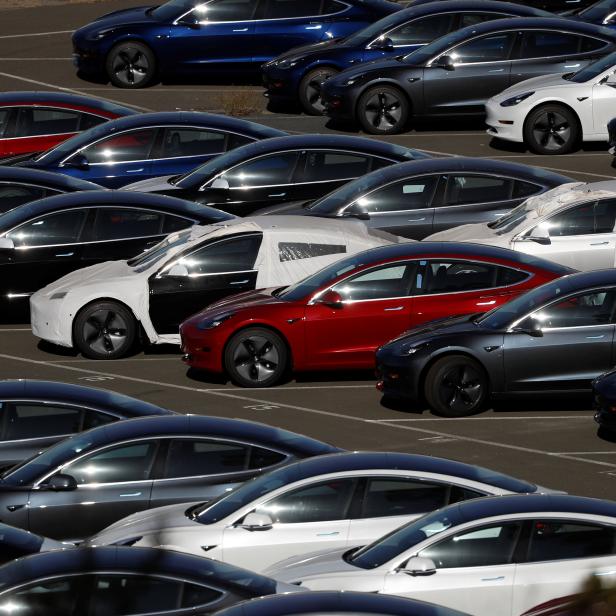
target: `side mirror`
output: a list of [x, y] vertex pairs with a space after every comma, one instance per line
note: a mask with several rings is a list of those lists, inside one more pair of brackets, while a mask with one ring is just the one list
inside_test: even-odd
[[177, 24], [183, 26], [188, 27], [194, 29], [199, 29], [201, 25], [194, 13], [194, 11], [192, 11], [177, 20]]
[[50, 477], [47, 483], [47, 489], [54, 491], [69, 491], [77, 489], [77, 482], [73, 476], [67, 474], [59, 473]]
[[531, 241], [543, 245], [550, 245], [551, 241], [548, 229], [544, 226], [538, 225], [522, 238], [525, 241]]
[[372, 48], [375, 49], [385, 51], [392, 51], [395, 49], [394, 44], [391, 38], [387, 37], [380, 37], [372, 43]]
[[269, 515], [267, 514], [253, 512], [246, 515], [240, 527], [251, 532], [269, 530], [273, 528], [273, 521]]
[[185, 265], [177, 263], [167, 271], [165, 275], [169, 276], [182, 277], [188, 277], [189, 273], [188, 269]]
[[1, 239], [0, 237], [0, 249], [14, 249], [15, 247], [14, 243], [12, 239], [6, 237], [2, 237]]
[[436, 565], [432, 559], [421, 557], [411, 557], [400, 571], [406, 574], [414, 577], [419, 576], [428, 576], [436, 573]]
[[533, 337], [542, 337], [543, 333], [540, 322], [537, 318], [529, 317], [522, 322], [512, 330], [513, 332], [522, 333], [529, 335]]
[[211, 188], [215, 189], [224, 190], [229, 190], [230, 186], [228, 180], [222, 177], [218, 177], [213, 180], [213, 181], [211, 185]]
[[64, 163], [65, 167], [73, 168], [81, 170], [88, 170], [90, 166], [88, 160], [85, 155], [81, 154], [82, 153], [77, 153], [70, 159]]
[[434, 66], [450, 71], [455, 70], [455, 65], [452, 57], [448, 55], [443, 55], [434, 62]]
[[337, 292], [330, 289], [324, 293], [317, 299], [315, 303], [319, 303], [327, 306], [332, 308], [341, 309], [343, 306], [343, 301], [341, 295]]

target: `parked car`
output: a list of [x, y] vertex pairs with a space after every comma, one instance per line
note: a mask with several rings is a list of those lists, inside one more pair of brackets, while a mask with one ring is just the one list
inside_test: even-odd
[[422, 152], [367, 138], [341, 135], [318, 134], [289, 136], [266, 140], [239, 148], [181, 176], [165, 176], [128, 185], [125, 189], [146, 192], [154, 192], [176, 196], [219, 208], [244, 217], [267, 206], [297, 201], [314, 200], [334, 190], [349, 181], [375, 170], [397, 163], [430, 157]]
[[124, 88], [136, 88], [150, 85], [156, 78], [185, 73], [200, 76], [227, 74], [231, 71], [255, 71], [264, 62], [293, 47], [347, 35], [401, 8], [397, 3], [380, 0], [262, 0], [251, 2], [239, 2], [235, 0], [172, 0], [160, 6], [131, 8], [110, 13], [79, 29], [73, 34], [74, 62], [79, 71], [86, 73], [105, 73], [113, 85]]
[[608, 140], [608, 123], [614, 118], [616, 103], [616, 51], [574, 73], [540, 76], [521, 82], [492, 97], [486, 104], [486, 123], [489, 127], [487, 133], [501, 140], [523, 143], [534, 152], [541, 154], [564, 154], [580, 147], [584, 141], [597, 141], [604, 142]]
[[[68, 438], [22, 463], [5, 471], [0, 477], [0, 501], [3, 513], [3, 522], [57, 539], [81, 539], [132, 513], [166, 505], [202, 500], [208, 501], [262, 472], [311, 456], [341, 451], [336, 447], [284, 430], [249, 421], [191, 415], [167, 416], [130, 419], [101, 426]], [[89, 502], [87, 515], [83, 513], [83, 501]]]
[[245, 144], [271, 137], [285, 135], [284, 132], [245, 120], [219, 115], [184, 111], [172, 112], [144, 113], [111, 121], [90, 129], [31, 159], [15, 163], [21, 166], [52, 171], [95, 182], [109, 188], [117, 188], [138, 180], [170, 174], [184, 173], [221, 154]]
[[385, 395], [402, 398], [416, 405], [425, 399], [435, 413], [446, 416], [465, 416], [481, 411], [491, 398], [527, 394], [590, 393], [590, 381], [613, 366], [614, 309], [616, 305], [616, 274], [614, 269], [569, 275], [536, 288], [481, 316], [457, 317], [413, 329], [380, 348], [377, 353], [377, 364], [382, 377], [380, 388]]
[[582, 11], [576, 11], [574, 18], [596, 24], [612, 27], [616, 26], [616, 0], [600, 0], [593, 3]]
[[296, 214], [338, 217], [348, 216], [361, 218], [369, 227], [382, 229], [395, 234], [414, 239], [422, 239], [435, 232], [471, 222], [489, 222], [503, 215], [532, 195], [537, 195], [562, 184], [572, 182], [571, 178], [535, 167], [509, 162], [467, 157], [446, 157], [396, 164], [370, 173], [346, 184], [315, 202], [274, 206], [260, 210], [257, 214]]
[[258, 288], [291, 284], [343, 257], [371, 247], [398, 242], [397, 237], [368, 229], [359, 221], [336, 221], [278, 216], [235, 220], [173, 234], [145, 253], [127, 261], [106, 262], [65, 276], [31, 296], [31, 321], [34, 335], [57, 345], [77, 348], [87, 357], [98, 359], [115, 359], [129, 353], [143, 330], [143, 344], [180, 343], [179, 324], [211, 302], [239, 292]]
[[449, 34], [400, 59], [382, 60], [369, 65], [361, 65], [348, 69], [324, 82], [322, 92], [327, 114], [334, 119], [350, 120], [360, 125], [367, 133], [390, 134], [402, 132], [412, 118], [484, 115], [486, 100], [508, 87], [531, 77], [553, 73], [564, 73], [583, 68], [589, 63], [616, 50], [616, 32], [608, 28], [561, 18], [525, 18], [494, 20], [465, 28]]
[[322, 114], [324, 110], [320, 95], [321, 85], [323, 81], [343, 70], [357, 64], [408, 53], [448, 33], [464, 27], [493, 19], [518, 16], [549, 17], [549, 13], [538, 9], [508, 2], [476, 0], [444, 0], [437, 3], [418, 4], [413, 2], [409, 8], [388, 15], [351, 35], [292, 49], [263, 65], [262, 70], [267, 97], [274, 101], [288, 100], [298, 100], [307, 114]]
[[0, 214], [26, 203], [50, 196], [66, 193], [81, 191], [102, 190], [102, 186], [83, 180], [57, 173], [34, 169], [28, 169], [11, 166], [0, 166]]
[[[515, 4], [529, 5], [536, 8], [558, 14], [567, 16], [584, 8], [590, 6], [598, 0], [512, 0]], [[445, 0], [411, 0], [412, 4], [415, 5], [436, 1], [440, 2]]]
[[302, 555], [321, 549], [347, 548], [370, 542], [405, 523], [450, 503], [491, 495], [537, 492], [537, 486], [487, 469], [431, 456], [374, 452], [350, 452], [315, 457], [269, 473], [210, 503], [195, 503], [187, 511], [185, 505], [164, 508], [124, 518], [86, 541], [90, 545], [125, 543], [130, 540], [136, 545], [152, 546], [163, 545], [196, 554], [202, 553], [205, 545], [208, 557], [260, 571], [287, 557]]
[[616, 432], [616, 370], [611, 370], [595, 378], [592, 382], [593, 397], [596, 410], [594, 418], [598, 424], [600, 432], [610, 436]]
[[398, 597], [358, 592], [348, 592], [325, 591], [318, 592], [286, 594], [260, 598], [240, 603], [216, 613], [215, 616], [303, 616], [307, 614], [334, 614], [341, 616], [465, 616], [460, 612], [429, 603]]
[[29, 295], [69, 272], [110, 259], [119, 259], [131, 257], [156, 244], [169, 233], [197, 224], [205, 224], [233, 219], [227, 213], [182, 200], [163, 196], [102, 190], [92, 190], [48, 197], [16, 208], [0, 216], [0, 302], [7, 308], [21, 312], [26, 311]]
[[616, 258], [616, 181], [610, 180], [588, 184], [582, 183], [566, 184], [529, 199], [506, 215], [490, 223], [466, 225], [431, 235], [427, 239], [434, 241], [472, 242], [504, 247], [541, 257], [584, 271], [615, 266]]
[[25, 556], [55, 549], [61, 549], [72, 547], [72, 544], [68, 544], [31, 533], [23, 529], [0, 523], [0, 565], [3, 565], [15, 559]]
[[60, 382], [25, 379], [0, 381], [0, 469], [12, 466], [72, 434], [124, 419], [154, 415], [172, 415], [174, 412], [144, 401], [111, 391]]
[[37, 92], [25, 91], [0, 93], [0, 158], [41, 152], [55, 146], [76, 134], [113, 119], [138, 113], [136, 110], [98, 98], [87, 97], [65, 92]]
[[616, 536], [616, 503], [597, 499], [560, 495], [515, 495], [472, 500], [448, 506], [416, 520], [362, 548], [333, 550], [315, 554], [311, 557], [288, 559], [268, 569], [266, 574], [311, 590], [357, 590], [397, 595], [438, 602], [443, 606], [464, 610], [476, 616], [492, 616], [503, 613], [520, 614], [540, 602], [576, 592], [589, 575], [609, 575], [616, 563], [613, 547]]
[[481, 313], [504, 303], [534, 287], [574, 271], [552, 263], [511, 251], [469, 244], [419, 242], [380, 247], [341, 260], [285, 289], [266, 289], [243, 294], [214, 304], [184, 322], [180, 329], [185, 362], [193, 368], [226, 374], [237, 384], [246, 387], [266, 387], [276, 384], [291, 371], [374, 368], [374, 353], [379, 345], [426, 321], [463, 314]]
[[178, 616], [188, 614], [205, 614], [247, 599], [282, 592], [298, 592], [297, 588], [251, 572], [205, 558], [165, 550], [127, 547], [105, 547], [101, 548], [81, 548], [37, 554], [15, 561], [0, 568], [0, 610], [4, 612], [13, 611], [16, 604], [27, 616], [114, 615], [134, 616], [154, 612], [163, 616]]

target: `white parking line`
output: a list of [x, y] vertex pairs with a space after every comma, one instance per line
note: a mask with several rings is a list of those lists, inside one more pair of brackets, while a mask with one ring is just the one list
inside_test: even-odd
[[9, 329], [0, 328], [0, 332], [23, 332], [25, 331], [30, 332], [31, 330], [31, 328], [7, 328]]
[[[368, 420], [352, 415], [322, 410], [280, 402], [275, 402], [228, 392], [215, 391], [136, 377], [128, 376], [122, 374], [98, 371], [14, 356], [7, 354], [0, 354], [0, 358], [32, 364], [39, 365], [103, 377], [112, 378], [145, 384], [207, 394], [221, 397], [264, 405], [270, 408], [274, 405], [281, 408], [343, 420], [347, 422], [372, 423]], [[496, 442], [487, 440], [394, 423], [382, 422], [377, 425], [392, 429], [409, 431], [434, 437], [439, 437], [483, 445], [499, 449], [503, 449], [585, 463], [591, 465], [615, 468], [616, 464], [583, 458], [577, 456], [544, 451], [528, 447]]]
[[61, 57], [48, 57], [44, 58], [30, 57], [4, 57], [0, 59], [0, 61], [45, 61], [49, 60], [54, 61], [71, 61], [73, 58]]
[[616, 455], [616, 451], [583, 451], [581, 452], [558, 452], [566, 455]]
[[16, 34], [8, 35], [0, 35], [0, 39], [4, 39], [19, 38], [28, 37], [49, 36], [59, 34], [66, 34], [73, 33], [75, 30], [64, 30], [62, 31], [56, 31], [37, 33]]
[[[523, 416], [506, 416], [470, 417], [448, 418], [446, 422], [459, 421], [478, 421], [522, 420], [553, 419], [564, 420], [575, 419], [587, 421], [589, 416], [592, 416], [592, 412], [588, 412], [584, 415], [548, 416], [525, 415]], [[366, 420], [370, 423], [395, 422], [414, 422], [437, 421], [442, 421], [442, 419], [435, 417], [430, 418], [390, 419]]]

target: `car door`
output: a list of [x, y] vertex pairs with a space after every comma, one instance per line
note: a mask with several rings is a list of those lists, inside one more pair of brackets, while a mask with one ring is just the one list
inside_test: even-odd
[[0, 158], [15, 155], [15, 146], [13, 137], [17, 111], [16, 109], [9, 107], [2, 107], [0, 110]]
[[507, 88], [510, 84], [511, 62], [510, 58], [517, 34], [513, 32], [501, 32], [473, 38], [442, 54], [452, 58], [454, 65], [451, 70], [437, 66], [438, 59], [432, 60], [424, 72], [424, 99], [425, 113], [432, 115], [453, 115], [457, 113], [483, 114], [485, 102], [492, 96]]
[[349, 526], [348, 512], [356, 484], [356, 478], [334, 477], [326, 480], [310, 479], [300, 486], [292, 488], [256, 507], [256, 513], [268, 515], [273, 523], [269, 528], [256, 532], [241, 528], [242, 520], [237, 520], [223, 530], [223, 560], [246, 568], [257, 567], [261, 570], [274, 563], [287, 558], [321, 549], [334, 549], [346, 546]]
[[[508, 390], [514, 392], [551, 390], [590, 390], [590, 381], [613, 365], [614, 316], [616, 304], [616, 288], [607, 288], [573, 295], [541, 308], [510, 328], [504, 339], [504, 370]], [[541, 336], [535, 336], [527, 334], [534, 321], [541, 326]]]
[[488, 525], [462, 530], [434, 542], [421, 550], [416, 556], [431, 559], [436, 566], [435, 574], [424, 576], [411, 576], [401, 571], [390, 572], [385, 578], [384, 593], [400, 595], [430, 602], [478, 616], [514, 616], [511, 609], [515, 568], [513, 557], [522, 529], [522, 522], [494, 522]]
[[616, 539], [616, 529], [612, 526], [582, 519], [553, 518], [530, 519], [526, 524], [530, 526], [530, 543], [528, 551], [516, 567], [513, 594], [513, 614], [522, 614], [534, 607], [550, 600], [571, 595], [579, 591], [593, 575], [600, 576], [608, 583], [616, 582], [616, 557], [613, 550]]
[[198, 4], [171, 24], [169, 44], [170, 58], [173, 58], [174, 69], [202, 74], [211, 71], [240, 70], [252, 67], [255, 41], [255, 29], [254, 14], [258, 3], [252, 0], [212, 0]]
[[573, 206], [550, 217], [542, 222], [535, 228], [515, 237], [511, 248], [537, 256], [546, 258], [582, 271], [614, 267], [616, 260], [616, 234], [614, 230], [616, 222], [616, 199], [606, 199], [599, 201], [591, 201]]
[[381, 229], [396, 235], [419, 240], [433, 233], [433, 223], [435, 211], [434, 206], [438, 202], [445, 183], [441, 186], [441, 176], [436, 174], [402, 179], [388, 184], [362, 196], [344, 209], [339, 215], [369, 215], [369, 220], [365, 222], [371, 227]]
[[58, 539], [84, 538], [126, 516], [149, 507], [152, 483], [151, 476], [159, 443], [156, 439], [142, 439], [113, 445], [82, 456], [65, 465], [57, 471], [75, 478], [77, 485], [76, 490], [54, 491], [46, 488], [47, 477], [42, 477], [29, 493], [29, 530]]
[[614, 111], [616, 108], [616, 72], [612, 72], [592, 87], [593, 133], [607, 135], [608, 131], [607, 126], [610, 121], [615, 117]]
[[374, 366], [374, 353], [377, 347], [400, 334], [410, 326], [414, 300], [410, 294], [418, 266], [412, 261], [397, 261], [372, 268], [350, 276], [336, 283], [331, 289], [342, 297], [342, 304], [336, 307], [318, 302], [318, 298], [307, 305], [304, 320], [307, 364], [313, 367], [358, 367], [369, 368]]
[[160, 334], [177, 334], [181, 322], [210, 304], [226, 296], [255, 288], [258, 271], [254, 267], [262, 239], [262, 233], [251, 233], [207, 242], [180, 255], [149, 279], [149, 310], [150, 318], [155, 329]]

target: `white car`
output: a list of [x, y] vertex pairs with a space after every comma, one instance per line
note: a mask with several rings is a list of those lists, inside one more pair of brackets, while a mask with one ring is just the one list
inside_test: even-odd
[[351, 590], [398, 595], [433, 602], [478, 616], [517, 616], [540, 603], [577, 592], [593, 574], [616, 580], [616, 502], [571, 496], [539, 495], [518, 495], [474, 500], [447, 507], [419, 519], [362, 548], [335, 550], [283, 561], [266, 570], [265, 575], [311, 590]]
[[573, 183], [562, 185], [541, 195], [530, 198], [506, 215], [492, 222], [464, 225], [428, 236], [425, 241], [441, 241], [472, 242], [508, 248], [540, 257], [583, 271], [615, 267], [616, 261], [616, 181], [611, 180], [591, 184]]
[[[503, 140], [524, 143], [533, 151], [543, 154], [563, 154], [580, 145], [582, 141], [608, 141], [607, 123], [616, 116], [616, 52], [596, 61], [576, 72], [561, 74], [544, 75], [520, 82], [488, 100], [486, 104], [486, 121], [489, 134]], [[570, 68], [574, 71], [580, 65], [573, 62]]]
[[294, 283], [345, 256], [370, 248], [401, 241], [395, 236], [367, 228], [361, 221], [324, 219], [292, 216], [270, 216], [239, 219], [192, 228], [169, 236], [153, 248], [130, 260], [109, 261], [72, 272], [33, 294], [30, 299], [32, 330], [35, 336], [57, 345], [68, 347], [76, 346], [85, 356], [96, 359], [115, 359], [128, 353], [139, 337], [152, 344], [168, 343], [179, 344], [179, 323], [209, 304], [231, 294], [263, 287], [285, 286]]
[[88, 540], [87, 545], [126, 544], [142, 546], [161, 546], [210, 557], [258, 571], [286, 557], [309, 553], [318, 548], [343, 548], [371, 541], [409, 521], [445, 505], [488, 495], [537, 492], [538, 486], [487, 469], [430, 456], [374, 452], [321, 455], [272, 471], [206, 504], [169, 506], [131, 515], [110, 526]]

